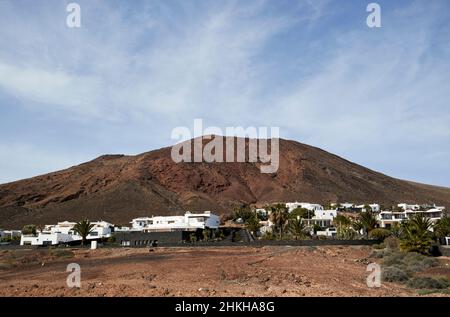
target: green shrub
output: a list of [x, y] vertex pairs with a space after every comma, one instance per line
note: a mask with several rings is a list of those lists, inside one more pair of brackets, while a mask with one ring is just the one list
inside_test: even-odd
[[32, 224], [28, 225], [25, 225], [21, 230], [23, 235], [36, 235], [37, 231], [36, 226]]
[[272, 231], [268, 231], [263, 235], [262, 239], [265, 240], [275, 240], [276, 237], [275, 236], [273, 232]]
[[382, 280], [388, 282], [403, 282], [407, 281], [410, 277], [410, 274], [401, 267], [397, 266], [387, 266], [389, 267], [384, 267], [382, 270]]
[[450, 280], [445, 278], [417, 277], [413, 277], [414, 273], [423, 271], [431, 267], [437, 266], [439, 262], [436, 258], [428, 257], [418, 253], [410, 252], [393, 251], [388, 249], [381, 251], [374, 251], [372, 255], [374, 257], [382, 257], [383, 259], [382, 280], [389, 282], [397, 282], [406, 283], [409, 287], [419, 289], [444, 289], [450, 286]]
[[391, 236], [391, 231], [387, 229], [381, 228], [377, 228], [372, 230], [369, 232], [369, 238], [373, 239], [382, 240], [386, 239], [387, 237]]
[[210, 237], [211, 233], [212, 232], [208, 229], [203, 229], [202, 233], [203, 239], [203, 241], [208, 241]]
[[197, 238], [195, 233], [191, 233], [189, 236], [189, 242], [190, 242], [192, 243], [197, 241]]
[[426, 295], [438, 293], [441, 294], [450, 295], [450, 290], [446, 289], [436, 290], [437, 289], [431, 290], [426, 289], [422, 289], [417, 292], [420, 295]]
[[383, 260], [383, 265], [387, 266], [391, 266], [395, 265], [400, 266], [406, 269], [411, 271], [416, 272], [422, 271], [428, 268], [436, 266], [439, 263], [437, 259], [425, 256], [417, 253], [411, 252], [391, 252], [393, 253], [388, 253], [384, 255]]
[[432, 277], [423, 276], [419, 277], [415, 277], [411, 279], [407, 282], [407, 286], [412, 288], [419, 289], [447, 289], [450, 285], [450, 279], [446, 277]]
[[221, 239], [222, 241], [225, 237], [225, 232], [224, 234], [223, 230], [219, 230], [221, 229], [217, 230], [214, 233], [214, 238], [220, 241]]
[[241, 242], [242, 240], [241, 234], [238, 232], [236, 232], [232, 240], [234, 241], [232, 242]]
[[357, 232], [352, 228], [347, 226], [337, 227], [337, 237], [338, 239], [351, 240], [355, 239], [356, 235], [357, 237]]
[[439, 262], [438, 261], [437, 259], [420, 255], [421, 254], [412, 253], [408, 253], [405, 258], [404, 260], [409, 270], [410, 270], [414, 272], [419, 272], [431, 267], [437, 266]]

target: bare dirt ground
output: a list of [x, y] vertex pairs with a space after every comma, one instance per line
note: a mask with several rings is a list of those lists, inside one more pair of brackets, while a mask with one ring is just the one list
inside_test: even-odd
[[[375, 260], [367, 258], [371, 251], [371, 247], [350, 247], [330, 246], [326, 247], [216, 247], [194, 248], [156, 248], [151, 251], [147, 248], [137, 249], [107, 248], [95, 250], [82, 249], [62, 250], [0, 250], [0, 296], [222, 296], [226, 297], [233, 296], [416, 296], [417, 292], [399, 284], [383, 282], [380, 288], [370, 288], [366, 286], [367, 264]], [[81, 267], [81, 288], [67, 288], [66, 281], [68, 274], [65, 269], [69, 263], [78, 263]]]

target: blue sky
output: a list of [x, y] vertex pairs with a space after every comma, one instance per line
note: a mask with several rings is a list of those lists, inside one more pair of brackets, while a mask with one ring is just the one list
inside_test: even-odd
[[178, 126], [192, 127], [194, 118], [203, 118], [205, 126], [279, 126], [281, 137], [317, 146], [357, 163], [395, 177], [450, 187], [450, 1], [378, 1], [382, 10], [382, 28], [368, 28], [366, 22], [368, 1], [299, 1], [294, 0], [280, 1], [173, 1], [77, 1], [81, 6], [81, 29], [71, 29], [66, 26], [66, 6], [70, 1], [48, 0], [31, 1], [1, 0], [0, 6], [0, 184], [64, 168], [87, 161], [106, 153], [136, 154], [172, 144], [171, 130]]

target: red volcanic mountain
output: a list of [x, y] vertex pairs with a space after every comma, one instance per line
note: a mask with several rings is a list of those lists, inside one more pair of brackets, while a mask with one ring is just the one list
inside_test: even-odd
[[28, 223], [42, 224], [65, 220], [79, 220], [86, 216], [92, 220], [102, 219], [118, 224], [127, 224], [133, 217], [172, 214], [179, 214], [187, 210], [196, 211], [211, 210], [221, 214], [230, 213], [233, 206], [242, 203], [262, 204], [281, 201], [305, 201], [322, 203], [351, 201], [356, 203], [373, 202], [388, 204], [404, 202], [435, 203], [450, 206], [450, 188], [419, 184], [390, 177], [350, 162], [318, 148], [292, 141], [279, 139], [280, 163], [278, 171], [273, 174], [260, 173], [259, 163], [246, 162], [238, 163], [175, 163], [171, 158], [171, 147], [164, 148], [134, 156], [116, 155], [106, 155], [89, 162], [60, 171], [6, 184], [0, 185], [0, 228], [18, 228]]

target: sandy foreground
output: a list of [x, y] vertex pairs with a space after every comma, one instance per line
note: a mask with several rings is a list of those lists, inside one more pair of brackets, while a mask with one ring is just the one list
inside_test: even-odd
[[[400, 284], [382, 282], [381, 288], [369, 288], [366, 283], [367, 265], [376, 260], [368, 258], [371, 251], [370, 247], [329, 246], [325, 247], [225, 247], [181, 248], [138, 248], [106, 248], [95, 250], [82, 249], [62, 250], [0, 250], [0, 296], [222, 296], [226, 297], [233, 296], [417, 296], [417, 292]], [[81, 268], [81, 288], [69, 288], [65, 282], [69, 274], [66, 270], [68, 263], [78, 263]]]

